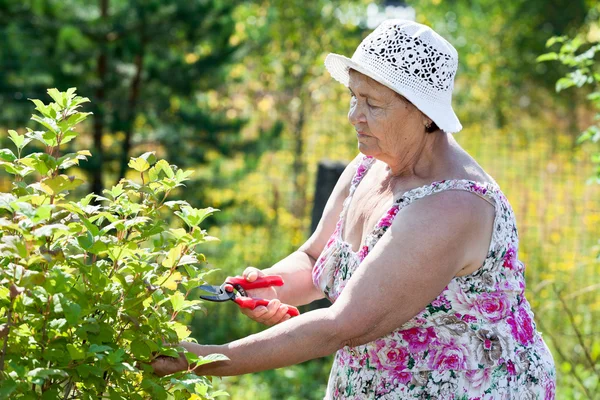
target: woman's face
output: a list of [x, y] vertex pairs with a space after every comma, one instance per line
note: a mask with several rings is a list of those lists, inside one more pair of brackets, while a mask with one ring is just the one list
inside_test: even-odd
[[368, 156], [372, 156], [389, 164], [390, 161], [395, 163], [407, 157], [423, 139], [425, 127], [429, 120], [412, 104], [392, 90], [369, 77], [354, 70], [350, 70], [349, 88], [351, 96], [350, 106], [348, 117], [357, 132], [359, 151]]

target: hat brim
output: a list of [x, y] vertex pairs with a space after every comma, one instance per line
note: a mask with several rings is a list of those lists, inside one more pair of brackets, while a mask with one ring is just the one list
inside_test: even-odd
[[438, 104], [434, 103], [429, 100], [425, 100], [409, 88], [400, 88], [396, 87], [390, 82], [375, 71], [365, 68], [351, 59], [342, 55], [331, 53], [325, 58], [325, 64], [326, 68], [333, 78], [347, 87], [349, 86], [349, 70], [353, 69], [369, 77], [391, 89], [408, 99], [412, 103], [422, 112], [434, 121], [439, 128], [448, 133], [458, 133], [462, 128], [459, 120], [451, 106], [444, 104]]

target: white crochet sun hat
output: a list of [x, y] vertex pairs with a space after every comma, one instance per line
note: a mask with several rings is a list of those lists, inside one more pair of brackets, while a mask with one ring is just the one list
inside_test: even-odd
[[448, 133], [455, 133], [461, 130], [462, 126], [453, 110], [451, 102], [455, 76], [458, 64], [458, 55], [456, 49], [446, 40], [429, 27], [409, 20], [391, 19], [383, 22], [361, 42], [351, 59], [339, 54], [330, 53], [325, 60], [325, 66], [334, 79], [347, 86], [349, 85], [349, 68], [353, 69], [368, 76], [402, 95], [436, 123], [439, 128]]

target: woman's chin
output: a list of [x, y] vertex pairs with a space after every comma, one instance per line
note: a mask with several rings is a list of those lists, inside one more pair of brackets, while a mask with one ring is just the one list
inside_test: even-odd
[[366, 156], [375, 156], [377, 152], [373, 147], [366, 144], [360, 141], [358, 143], [358, 148], [359, 152]]

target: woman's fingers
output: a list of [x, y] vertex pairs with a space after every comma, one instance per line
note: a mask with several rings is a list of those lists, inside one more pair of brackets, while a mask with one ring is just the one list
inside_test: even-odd
[[259, 306], [252, 310], [248, 309], [241, 309], [241, 312], [255, 321], [269, 326], [274, 325], [289, 319], [289, 315], [287, 314], [288, 306], [282, 303], [277, 299], [272, 299], [267, 306]]
[[283, 321], [283, 318], [287, 315], [288, 307], [287, 305], [283, 304], [278, 300], [272, 300], [267, 307], [267, 311], [258, 318], [259, 322], [264, 324], [270, 326], [277, 324]]
[[249, 282], [253, 282], [254, 281], [260, 276], [264, 275], [261, 270], [258, 269], [250, 266], [245, 269], [243, 273], [243, 277]]
[[165, 356], [160, 356], [153, 360], [151, 364], [155, 374], [162, 377], [162, 376], [169, 375], [176, 372], [182, 371], [187, 369], [188, 367], [187, 359], [182, 355], [178, 358], [171, 357]]
[[274, 325], [283, 322], [285, 317], [287, 316], [288, 306], [284, 304], [280, 306], [276, 312], [269, 320], [265, 322], [265, 324], [270, 325]]

